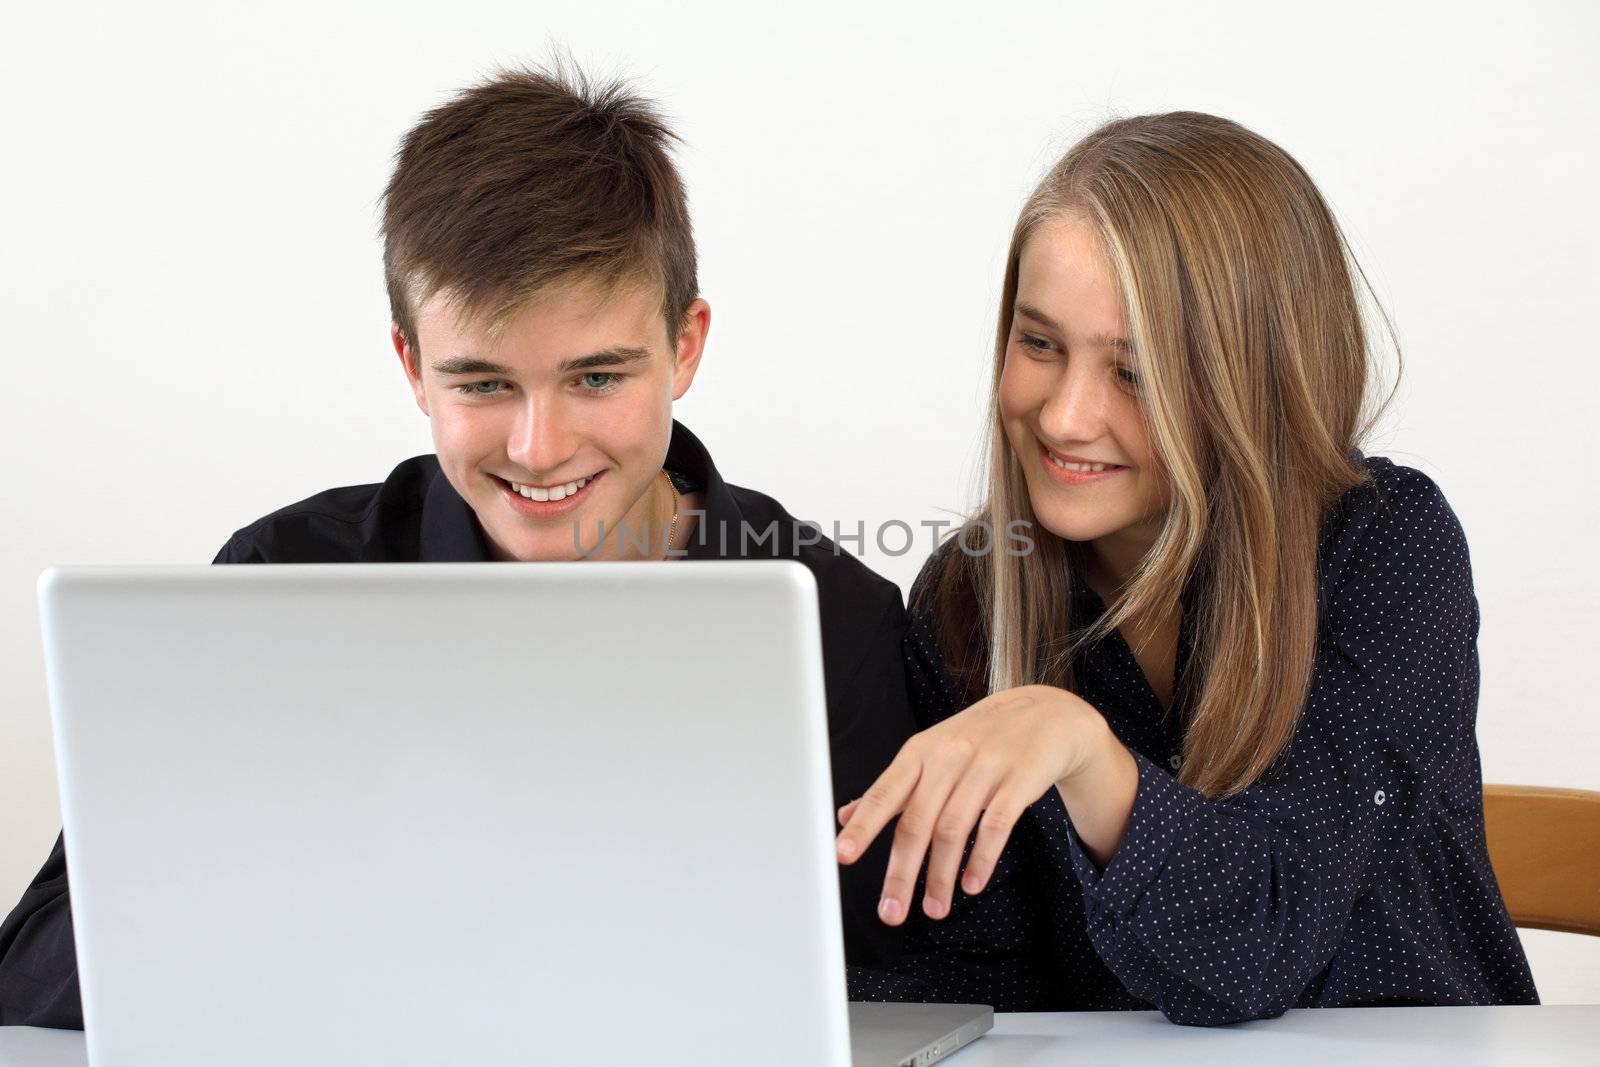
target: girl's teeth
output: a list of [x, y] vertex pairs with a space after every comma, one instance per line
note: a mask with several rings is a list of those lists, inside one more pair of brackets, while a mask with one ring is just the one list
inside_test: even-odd
[[536, 501], [558, 501], [574, 494], [588, 483], [593, 478], [585, 477], [572, 482], [557, 486], [548, 489], [511, 483], [514, 490], [526, 498]]
[[1075, 463], [1059, 460], [1051, 456], [1051, 462], [1060, 468], [1082, 473], [1099, 472], [1114, 468], [1116, 465]]

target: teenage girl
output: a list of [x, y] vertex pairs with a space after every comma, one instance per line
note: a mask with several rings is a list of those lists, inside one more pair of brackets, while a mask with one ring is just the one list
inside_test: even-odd
[[1537, 993], [1486, 855], [1476, 736], [1478, 611], [1461, 524], [1427, 475], [1358, 450], [1377, 414], [1366, 409], [1370, 357], [1352, 259], [1337, 224], [1306, 172], [1278, 146], [1228, 120], [1190, 112], [1113, 120], [1068, 151], [1028, 199], [1013, 233], [998, 319], [987, 499], [971, 524], [930, 559], [912, 592], [913, 624], [905, 648], [921, 729], [863, 797], [840, 810], [839, 859], [849, 864], [898, 815], [879, 917], [907, 929], [911, 950], [895, 973], [852, 972], [854, 998], [982, 1002], [1003, 1010], [1158, 1008], [1175, 1022], [1209, 1024], [1276, 1015], [1298, 1005], [1536, 1003]]

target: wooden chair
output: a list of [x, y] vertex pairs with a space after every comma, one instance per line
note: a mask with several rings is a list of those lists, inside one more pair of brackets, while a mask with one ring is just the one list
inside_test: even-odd
[[1484, 815], [1489, 856], [1508, 911], [1516, 926], [1600, 936], [1600, 791], [1512, 785], [1484, 786]]

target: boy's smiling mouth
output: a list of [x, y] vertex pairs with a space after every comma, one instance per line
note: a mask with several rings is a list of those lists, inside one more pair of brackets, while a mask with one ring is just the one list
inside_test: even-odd
[[544, 517], [570, 510], [575, 507], [588, 491], [603, 475], [603, 471], [576, 480], [547, 487], [532, 486], [493, 476], [502, 493], [518, 512], [535, 517]]
[[558, 501], [565, 497], [574, 495], [598, 475], [594, 474], [564, 483], [542, 487], [513, 482], [509, 482], [513, 490], [526, 498], [537, 501]]

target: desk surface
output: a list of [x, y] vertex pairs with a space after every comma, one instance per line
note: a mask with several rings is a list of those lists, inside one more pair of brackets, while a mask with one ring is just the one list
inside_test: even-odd
[[[1219, 1028], [1182, 1027], [1169, 1023], [1157, 1012], [1112, 1012], [999, 1014], [991, 1034], [942, 1062], [950, 1067], [1002, 1067], [1104, 1063], [1103, 1056], [1119, 1056], [1128, 1064], [1234, 1067], [1255, 1063], [1287, 1063], [1297, 1067], [1362, 1064], [1402, 1067], [1431, 1064], [1449, 1067], [1496, 1064], [1594, 1064], [1600, 1061], [1600, 1005], [1559, 1006], [1296, 1009], [1279, 1018]], [[87, 1067], [82, 1033], [0, 1026], [0, 1067]]]

